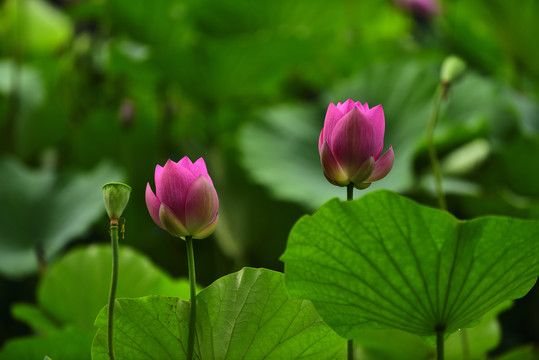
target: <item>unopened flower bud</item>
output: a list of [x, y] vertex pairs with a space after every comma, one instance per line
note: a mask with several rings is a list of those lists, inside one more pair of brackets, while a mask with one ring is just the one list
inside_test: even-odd
[[107, 212], [111, 220], [116, 220], [120, 218], [129, 200], [131, 189], [131, 187], [122, 183], [112, 182], [106, 184], [102, 186], [105, 206]]
[[453, 55], [452, 55], [445, 58], [442, 65], [441, 69], [440, 78], [442, 84], [449, 84], [456, 80], [460, 76], [462, 75], [466, 68], [466, 63], [461, 59]]

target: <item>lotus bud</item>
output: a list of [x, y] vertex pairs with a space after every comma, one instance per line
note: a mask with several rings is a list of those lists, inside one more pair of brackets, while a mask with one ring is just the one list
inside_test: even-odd
[[355, 102], [350, 99], [343, 104], [330, 104], [327, 111], [323, 128], [319, 138], [319, 153], [324, 174], [329, 182], [338, 186], [346, 186], [351, 183], [358, 189], [366, 189], [372, 182], [382, 179], [388, 174], [392, 167], [394, 159], [394, 154], [392, 146], [382, 155], [385, 126], [385, 119], [381, 104], [370, 109], [367, 103], [362, 105], [359, 101]]
[[218, 197], [212, 181], [208, 174], [204, 160], [200, 157], [194, 164], [187, 156], [176, 162], [168, 160], [164, 167], [157, 165], [155, 171], [155, 181], [156, 193], [152, 191], [149, 183], [147, 184], [145, 197], [149, 213], [156, 224], [174, 236], [184, 238], [188, 236], [199, 239], [207, 237], [213, 233], [217, 224], [219, 203]]
[[129, 200], [131, 191], [131, 187], [125, 184], [116, 182], [111, 182], [106, 184], [102, 186], [105, 206], [107, 212], [111, 221], [115, 220], [116, 222], [121, 216]]

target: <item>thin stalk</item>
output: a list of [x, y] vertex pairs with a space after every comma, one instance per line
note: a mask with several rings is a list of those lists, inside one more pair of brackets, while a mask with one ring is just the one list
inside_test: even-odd
[[118, 254], [118, 221], [115, 219], [111, 219], [110, 232], [111, 237], [112, 253], [112, 270], [110, 291], [109, 295], [108, 310], [108, 347], [109, 359], [114, 360], [115, 358], [113, 339], [113, 334], [114, 310], [115, 300], [118, 278], [119, 261]]
[[460, 332], [461, 337], [462, 357], [463, 360], [468, 360], [469, 358], [469, 344], [468, 340], [467, 331], [466, 329], [461, 329]]
[[[449, 90], [449, 83], [441, 83], [437, 89], [435, 95], [433, 110], [427, 126], [427, 144], [429, 156], [435, 179], [436, 190], [439, 207], [442, 210], [447, 211], [447, 206], [442, 185], [442, 175], [434, 142], [434, 133], [439, 116], [440, 109], [442, 101], [447, 98]], [[467, 334], [465, 328], [460, 331], [463, 359], [467, 360], [469, 356], [469, 350]], [[442, 358], [443, 360], [443, 340], [442, 342]]]
[[[349, 339], [347, 342], [347, 355], [348, 353], [347, 359], [350, 360], [354, 360], [354, 354], [353, 339]], [[351, 181], [347, 186], [347, 201], [349, 201], [353, 200], [353, 195], [354, 185]]]
[[347, 201], [353, 200], [353, 196], [354, 184], [352, 182], [347, 185]]
[[440, 167], [434, 142], [434, 131], [438, 120], [440, 109], [442, 99], [446, 96], [446, 87], [441, 85], [436, 91], [433, 110], [427, 126], [427, 144], [429, 156], [435, 180], [437, 196], [440, 209], [447, 210], [447, 208], [442, 186], [442, 176]]
[[192, 236], [186, 236], [185, 240], [187, 245], [188, 267], [189, 274], [190, 292], [190, 315], [189, 326], [188, 345], [188, 349], [187, 360], [191, 360], [193, 356], [195, 335], [196, 325], [196, 281], [195, 266]]
[[436, 334], [437, 352], [437, 360], [444, 360], [444, 332], [443, 328], [440, 328], [436, 330]]

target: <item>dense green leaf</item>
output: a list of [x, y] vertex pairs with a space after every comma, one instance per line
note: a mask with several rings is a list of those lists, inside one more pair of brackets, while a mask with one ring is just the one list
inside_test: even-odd
[[[285, 358], [328, 359], [344, 356], [345, 341], [332, 332], [321, 320], [309, 301], [289, 299], [284, 283], [284, 276], [280, 273], [264, 269], [245, 268], [239, 272], [222, 277], [197, 295], [197, 333], [195, 347], [196, 357], [200, 359], [220, 358], [241, 359], [281, 359]], [[182, 359], [186, 356], [189, 315], [189, 303], [176, 298], [152, 296], [138, 299], [118, 299], [115, 311], [115, 351], [117, 359], [145, 359], [149, 356], [161, 359]], [[105, 307], [95, 322], [99, 329], [92, 347], [92, 359], [107, 359], [106, 327], [107, 323], [107, 308]]]
[[0, 176], [3, 180], [0, 189], [0, 201], [3, 205], [0, 209], [0, 272], [9, 276], [18, 276], [30, 274], [37, 270], [36, 248], [41, 248], [45, 261], [50, 261], [68, 243], [85, 232], [104, 212], [101, 187], [104, 183], [121, 179], [121, 173], [109, 163], [103, 163], [91, 172], [62, 177], [57, 177], [51, 168], [32, 170], [15, 160], [7, 158], [0, 161]]
[[351, 202], [330, 201], [312, 216], [305, 216], [292, 228], [286, 252], [281, 258], [285, 263], [287, 288], [293, 297], [311, 300], [325, 321], [340, 335], [347, 338], [357, 338], [365, 328], [396, 328], [423, 336], [434, 336], [439, 328], [447, 334], [475, 325], [485, 313], [505, 300], [522, 297], [533, 286], [539, 273], [539, 222], [497, 217], [489, 217], [468, 221], [460, 221], [445, 212], [419, 205], [399, 195], [381, 190]]

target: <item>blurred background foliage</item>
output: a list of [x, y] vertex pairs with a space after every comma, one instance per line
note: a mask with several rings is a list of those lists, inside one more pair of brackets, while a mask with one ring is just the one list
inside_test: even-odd
[[[435, 134], [450, 211], [461, 219], [492, 214], [539, 218], [539, 41], [539, 1], [521, 0], [518, 5], [502, 0], [440, 0], [438, 13], [425, 14], [389, 0], [288, 1], [206, 0], [3, 0], [0, 7], [0, 343], [31, 333], [50, 335], [53, 344], [63, 332], [76, 333], [74, 343], [88, 344], [88, 324], [63, 326], [53, 304], [43, 304], [41, 293], [55, 265], [67, 255], [91, 244], [108, 242], [108, 221], [101, 200], [101, 185], [108, 181], [124, 181], [134, 189], [126, 213], [126, 237], [121, 246], [137, 248], [172, 277], [187, 276], [184, 244], [158, 228], [148, 215], [143, 194], [147, 181], [153, 185], [154, 167], [170, 159], [204, 157], [220, 198], [220, 223], [214, 236], [196, 243], [197, 276], [202, 286], [244, 266], [264, 267], [283, 271], [278, 258], [284, 250], [289, 229], [301, 215], [311, 212], [333, 196], [344, 197], [344, 189], [331, 186], [322, 176], [317, 150], [318, 137], [328, 103], [352, 99], [383, 105], [386, 118], [386, 147], [391, 143], [395, 151], [395, 165], [389, 176], [366, 191], [388, 188], [435, 207], [434, 185], [426, 148], [425, 132], [443, 58], [454, 53], [469, 64], [465, 75], [451, 88]], [[539, 340], [539, 291], [537, 287], [501, 315], [502, 339], [487, 347], [498, 353]], [[27, 320], [44, 317], [44, 327]], [[129, 296], [146, 295], [155, 286]], [[517, 349], [523, 354], [532, 353], [529, 347]]]

